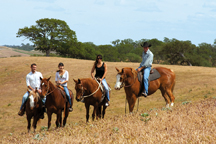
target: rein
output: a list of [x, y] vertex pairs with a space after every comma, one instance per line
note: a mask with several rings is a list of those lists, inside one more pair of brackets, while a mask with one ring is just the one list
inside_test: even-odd
[[[85, 95], [84, 97], [84, 92], [83, 88], [84, 89], [82, 84], [82, 95], [83, 93], [82, 97], [84, 98], [89, 97], [95, 94], [99, 89], [102, 81], [99, 83], [98, 82], [99, 85], [96, 91], [88, 95]], [[95, 78], [95, 80], [96, 80], [96, 79]]]
[[58, 89], [56, 88], [58, 87], [54, 88], [55, 89], [51, 91], [51, 92], [48, 93], [49, 89], [49, 81], [48, 84], [48, 88], [46, 94], [46, 96], [52, 93], [53, 91], [54, 93], [54, 90], [55, 90]]

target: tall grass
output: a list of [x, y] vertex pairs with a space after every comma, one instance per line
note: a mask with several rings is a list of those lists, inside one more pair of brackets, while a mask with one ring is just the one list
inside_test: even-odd
[[81, 121], [77, 123], [72, 123], [68, 124], [65, 128], [53, 129], [49, 131], [42, 127], [40, 131], [36, 133], [24, 134], [10, 135], [3, 139], [2, 143], [48, 143], [52, 144], [57, 143], [212, 143], [216, 142], [216, 113], [215, 109], [216, 103], [216, 99], [211, 98], [194, 103], [189, 103], [185, 105], [180, 104], [171, 110], [167, 110], [153, 109], [147, 111], [143, 111], [136, 113], [125, 115], [115, 115], [109, 118], [96, 121], [88, 123]]

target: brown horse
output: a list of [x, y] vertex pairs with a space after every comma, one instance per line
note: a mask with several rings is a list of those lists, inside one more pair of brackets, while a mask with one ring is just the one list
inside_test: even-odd
[[[134, 108], [136, 100], [140, 95], [140, 89], [141, 87], [137, 77], [137, 72], [135, 69], [126, 67], [124, 68], [121, 69], [123, 70], [116, 69], [118, 73], [116, 77], [117, 79], [115, 87], [116, 90], [119, 90], [125, 85], [124, 87], [126, 95], [126, 98], [128, 102], [129, 106], [129, 111], [132, 112]], [[172, 70], [162, 67], [155, 67], [156, 70], [160, 73], [161, 77], [157, 79], [150, 82], [148, 90], [148, 95], [150, 95], [156, 92], [158, 88], [161, 92], [166, 102], [166, 107], [173, 106], [175, 98], [173, 94], [173, 90], [175, 85], [175, 74]], [[171, 100], [171, 105], [170, 103]]]
[[92, 120], [94, 120], [96, 113], [96, 119], [101, 118], [101, 108], [103, 105], [102, 118], [104, 118], [106, 107], [107, 109], [106, 105], [105, 107], [106, 99], [105, 97], [101, 102], [102, 96], [102, 91], [101, 91], [98, 83], [94, 80], [90, 78], [86, 78], [82, 79], [74, 80], [75, 84], [76, 94], [76, 99], [78, 102], [82, 100], [84, 98], [85, 105], [86, 111], [86, 122], [88, 122], [89, 118], [89, 109], [90, 105], [94, 106], [94, 109], [92, 115]]
[[[46, 95], [46, 99], [45, 106], [47, 108], [48, 122], [48, 129], [50, 128], [51, 122], [51, 118], [53, 113], [57, 114], [56, 124], [56, 128], [60, 126], [61, 128], [62, 124], [62, 112], [64, 109], [64, 115], [63, 126], [65, 126], [67, 118], [69, 114], [69, 109], [70, 105], [67, 100], [66, 95], [64, 97], [62, 91], [56, 86], [52, 84], [52, 83], [50, 80], [51, 77], [47, 78], [49, 79], [44, 78], [40, 78], [41, 80], [41, 86], [42, 94], [41, 94], [44, 98]], [[69, 91], [71, 98], [71, 102], [73, 106], [73, 101], [74, 97], [72, 92], [70, 89]]]
[[29, 91], [28, 89], [29, 97], [26, 103], [26, 114], [28, 123], [27, 130], [28, 128], [28, 132], [30, 132], [31, 122], [32, 117], [34, 117], [33, 122], [34, 131], [35, 133], [36, 126], [38, 121], [41, 117], [43, 115], [42, 102], [38, 93], [37, 94], [37, 90], [35, 91]]

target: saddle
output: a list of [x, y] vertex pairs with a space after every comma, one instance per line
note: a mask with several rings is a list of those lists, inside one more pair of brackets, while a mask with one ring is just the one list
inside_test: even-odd
[[[160, 74], [156, 69], [151, 69], [150, 72], [148, 84], [148, 88], [150, 85], [150, 81], [153, 81], [159, 78], [160, 78], [161, 75]], [[138, 72], [138, 79], [139, 81], [141, 86], [140, 93], [143, 91], [144, 87], [143, 76], [144, 72], [143, 71], [139, 71], [141, 72]]]
[[63, 99], [64, 97], [67, 103], [68, 101], [68, 99], [65, 92], [63, 87], [60, 85], [56, 85], [60, 91], [63, 97]]

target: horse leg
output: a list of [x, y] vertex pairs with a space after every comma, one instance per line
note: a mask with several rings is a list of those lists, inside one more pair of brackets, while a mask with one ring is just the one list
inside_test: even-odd
[[52, 112], [49, 112], [47, 109], [48, 121], [48, 130], [50, 128], [51, 124]]
[[85, 102], [86, 112], [86, 122], [88, 122], [89, 118], [89, 109], [90, 105], [86, 103]]
[[66, 107], [65, 114], [63, 122], [63, 126], [65, 126], [67, 119], [67, 118], [69, 114], [69, 109], [67, 108]]
[[28, 127], [27, 125], [28, 133], [30, 132], [31, 122], [32, 115], [28, 114], [30, 115], [27, 115]]
[[135, 94], [131, 94], [133, 95], [129, 98], [128, 96], [127, 98], [129, 106], [129, 110], [131, 114], [133, 110], [136, 102], [136, 95]]
[[62, 111], [60, 114], [60, 127], [62, 127]]
[[58, 128], [60, 123], [61, 114], [61, 110], [58, 110], [57, 113], [56, 126], [56, 128]]
[[105, 114], [105, 111], [107, 107], [104, 105], [103, 108], [102, 114], [102, 118], [104, 118]]
[[162, 89], [161, 91], [162, 95], [164, 98], [166, 102], [166, 108], [169, 108], [169, 105], [170, 101], [168, 96], [167, 91]]
[[99, 106], [97, 111], [97, 115], [101, 120], [101, 107], [103, 106]]
[[175, 98], [171, 90], [169, 88], [169, 91], [168, 89], [166, 93], [168, 94], [168, 95], [170, 99], [171, 103], [170, 105], [171, 107], [174, 106], [174, 102]]

